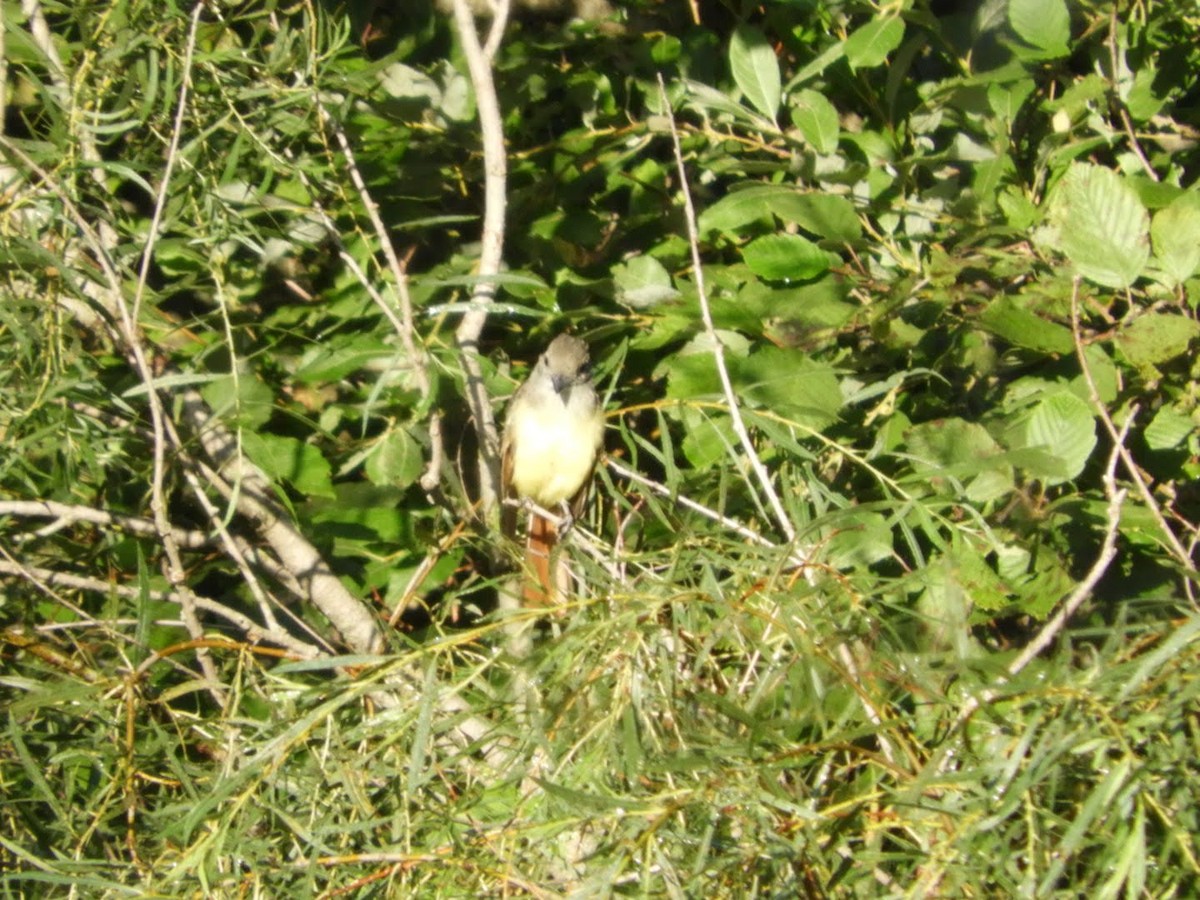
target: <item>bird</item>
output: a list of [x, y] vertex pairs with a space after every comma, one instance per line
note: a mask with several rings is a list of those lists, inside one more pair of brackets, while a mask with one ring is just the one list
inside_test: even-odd
[[[506, 538], [516, 539], [517, 507], [523, 500], [549, 511], [563, 510], [567, 526], [583, 512], [591, 477], [602, 446], [604, 427], [603, 409], [592, 383], [588, 345], [580, 338], [564, 333], [554, 338], [539, 359], [527, 379], [515, 393], [507, 411], [501, 444], [501, 529]], [[557, 603], [556, 578], [552, 576], [552, 555], [560, 537], [558, 524], [532, 509], [527, 530], [524, 555], [526, 574], [522, 596], [525, 606], [549, 606]]]

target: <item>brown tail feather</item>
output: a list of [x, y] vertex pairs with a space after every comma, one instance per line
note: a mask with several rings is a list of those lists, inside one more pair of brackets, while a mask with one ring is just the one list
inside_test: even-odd
[[541, 515], [531, 512], [530, 517], [525, 557], [526, 571], [523, 593], [525, 606], [552, 606], [555, 602], [555, 590], [552, 575], [551, 558], [558, 539], [557, 527]]

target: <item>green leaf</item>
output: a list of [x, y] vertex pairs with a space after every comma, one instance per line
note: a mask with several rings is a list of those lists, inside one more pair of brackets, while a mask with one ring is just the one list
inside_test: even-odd
[[1119, 330], [1115, 339], [1116, 345], [1130, 362], [1136, 366], [1151, 366], [1166, 362], [1186, 352], [1192, 340], [1200, 334], [1200, 323], [1181, 314], [1169, 313], [1148, 313], [1137, 318]]
[[699, 214], [697, 225], [701, 235], [715, 231], [727, 234], [733, 233], [749, 224], [766, 219], [772, 212], [770, 197], [781, 191], [793, 192], [791, 188], [774, 185], [755, 185], [746, 188], [734, 190]]
[[207, 404], [231, 427], [239, 427], [250, 430], [258, 430], [269, 420], [275, 409], [275, 396], [271, 389], [256, 377], [248, 373], [243, 373], [236, 377], [229, 375], [216, 378], [201, 389], [201, 395]]
[[671, 277], [661, 262], [651, 256], [641, 255], [617, 266], [613, 270], [613, 279], [617, 300], [635, 309], [649, 309], [659, 304], [679, 297], [679, 292], [673, 285]]
[[336, 483], [332, 497], [313, 500], [311, 507], [311, 520], [324, 526], [323, 531], [336, 536], [346, 543], [354, 539], [365, 544], [384, 542], [394, 545], [409, 545], [409, 513], [405, 507], [403, 490], [388, 486], [378, 487], [362, 481]]
[[845, 197], [829, 194], [789, 191], [775, 194], [767, 199], [773, 212], [785, 222], [798, 224], [807, 231], [826, 239], [839, 242], [854, 242], [860, 239], [862, 234], [861, 225], [853, 203]]
[[828, 255], [812, 242], [799, 235], [775, 234], [760, 237], [743, 248], [743, 257], [748, 267], [761, 278], [780, 281], [805, 280], [816, 277], [829, 269], [830, 263]]
[[761, 113], [773, 121], [781, 101], [782, 89], [779, 65], [774, 51], [764, 34], [756, 28], [746, 25], [739, 25], [735, 30], [731, 40], [729, 52], [731, 70], [736, 84], [750, 103]]
[[979, 322], [989, 331], [1017, 346], [1042, 352], [1066, 355], [1073, 352], [1073, 337], [1068, 327], [1047, 320], [1024, 308], [1013, 297], [1001, 296], [991, 302], [980, 317]]
[[1155, 214], [1151, 226], [1151, 233], [1156, 265], [1167, 277], [1167, 284], [1172, 287], [1183, 283], [1200, 269], [1200, 193], [1193, 191], [1181, 195], [1168, 206]]
[[404, 487], [410, 485], [420, 476], [423, 464], [423, 458], [420, 446], [404, 428], [395, 428], [377, 443], [365, 463], [365, 471], [370, 481], [375, 485]]
[[1051, 58], [1069, 55], [1070, 25], [1070, 13], [1064, 0], [1009, 0], [1008, 7], [1009, 21], [1014, 31], [1024, 42], [1041, 52], [1037, 55]]
[[784, 418], [801, 423], [815, 430], [824, 429], [836, 421], [842, 404], [841, 388], [833, 369], [827, 365], [814, 361], [801, 351], [774, 347], [764, 347], [748, 357], [728, 359], [734, 388], [739, 399], [767, 408]]
[[1162, 407], [1143, 431], [1143, 437], [1150, 450], [1164, 450], [1176, 448], [1185, 441], [1198, 427], [1192, 417], [1181, 413], [1170, 407]]
[[858, 29], [848, 37], [844, 44], [845, 54], [852, 69], [870, 68], [882, 65], [886, 62], [889, 54], [899, 46], [903, 39], [905, 28], [903, 20], [897, 17], [874, 19]]
[[302, 493], [313, 496], [324, 497], [334, 496], [331, 478], [332, 471], [328, 462], [317, 449], [294, 438], [266, 433], [247, 432], [242, 433], [242, 446], [248, 457], [271, 478], [286, 480]]
[[861, 238], [861, 225], [853, 203], [843, 196], [801, 191], [789, 185], [751, 184], [744, 187], [737, 187], [699, 215], [698, 228], [703, 235], [715, 231], [731, 235], [751, 224], [764, 221], [773, 215], [785, 222], [797, 224], [815, 235], [839, 242], [852, 242]]
[[1073, 163], [1056, 187], [1050, 201], [1049, 223], [1052, 229], [1046, 238], [1067, 256], [1084, 277], [1104, 286], [1122, 288], [1130, 286], [1141, 274], [1149, 258], [1149, 217], [1138, 196], [1120, 175], [1108, 168], [1086, 163]]
[[797, 92], [791, 99], [791, 116], [793, 124], [800, 130], [806, 142], [810, 144], [817, 153], [824, 155], [835, 153], [838, 145], [839, 125], [838, 112], [832, 103], [820, 92], [810, 89], [804, 89]]
[[1006, 443], [1012, 450], [1037, 450], [1041, 453], [1022, 457], [1023, 468], [1049, 486], [1061, 484], [1079, 476], [1096, 445], [1095, 421], [1090, 406], [1068, 389], [1062, 388], [1044, 395], [1009, 418], [1003, 436]]
[[293, 376], [300, 383], [307, 384], [335, 382], [379, 359], [391, 358], [396, 355], [396, 348], [387, 345], [376, 335], [357, 335], [348, 337], [340, 336], [314, 347], [305, 354]]
[[887, 518], [879, 513], [853, 508], [844, 516], [838, 516], [834, 527], [824, 534], [820, 542], [827, 562], [836, 569], [864, 568], [894, 555], [892, 532]]
[[905, 433], [905, 441], [915, 472], [927, 480], [938, 493], [952, 493], [955, 481], [964, 485], [966, 498], [979, 503], [988, 502], [1011, 492], [1014, 486], [1013, 467], [1004, 457], [1003, 450], [983, 426], [957, 418], [950, 418], [915, 425]]
[[704, 409], [686, 408], [681, 411], [681, 418], [686, 432], [681, 444], [681, 449], [691, 466], [696, 469], [706, 469], [729, 457], [732, 448], [738, 444], [729, 416]]

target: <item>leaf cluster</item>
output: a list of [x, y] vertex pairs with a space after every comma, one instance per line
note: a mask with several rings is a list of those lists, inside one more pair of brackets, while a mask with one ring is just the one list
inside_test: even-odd
[[[0, 504], [1, 888], [7, 895], [88, 894], [481, 895], [490, 893], [1133, 896], [1184, 893], [1196, 879], [1198, 625], [1200, 189], [1195, 83], [1200, 19], [1178, 4], [992, 0], [966, 8], [930, 2], [614, 3], [599, 22], [566, 19], [571, 9], [518, 9], [493, 62], [508, 154], [506, 256], [479, 351], [487, 395], [502, 403], [550, 336], [568, 327], [589, 340], [609, 411], [608, 454], [574, 557], [583, 587], [560, 618], [500, 610], [492, 538], [473, 516], [478, 443], [455, 326], [474, 305], [484, 197], [475, 90], [453, 21], [434, 5], [252, 1], [191, 13], [138, 0], [73, 4], [3, 2], [5, 121], [0, 153]], [[296, 531], [384, 637], [384, 655], [357, 645], [245, 501], [249, 495]], [[670, 136], [674, 123], [697, 218], [689, 223]], [[1055, 640], [1032, 662], [1020, 655], [1041, 634]], [[233, 450], [217, 461], [207, 440], [219, 431]], [[1084, 604], [1065, 622], [1053, 618], [1078, 591]], [[534, 634], [528, 654], [512, 652], [517, 628]], [[164, 438], [151, 395], [180, 439]], [[731, 391], [713, 364], [720, 346]]]

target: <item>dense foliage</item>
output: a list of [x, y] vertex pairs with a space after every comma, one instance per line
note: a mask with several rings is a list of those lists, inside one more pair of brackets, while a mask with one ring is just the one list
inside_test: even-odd
[[[483, 894], [1164, 896], [1189, 892], [1200, 877], [1200, 625], [1195, 548], [1200, 541], [1200, 323], [1200, 15], [1189, 3], [1022, 0], [868, 2], [612, 0], [583, 22], [564, 9], [515, 12], [492, 61], [507, 154], [504, 272], [479, 278], [486, 167], [467, 46], [440, 2], [154, 4], [2, 0], [4, 118], [0, 152], [0, 652], [0, 890], [5, 895], [431, 895]], [[468, 395], [474, 365], [497, 414], [549, 337], [567, 328], [589, 340], [610, 415], [592, 512], [570, 535], [579, 590], [559, 616], [502, 608], [505, 578], [478, 456], [486, 413]], [[492, 292], [478, 357], [455, 329]]]

